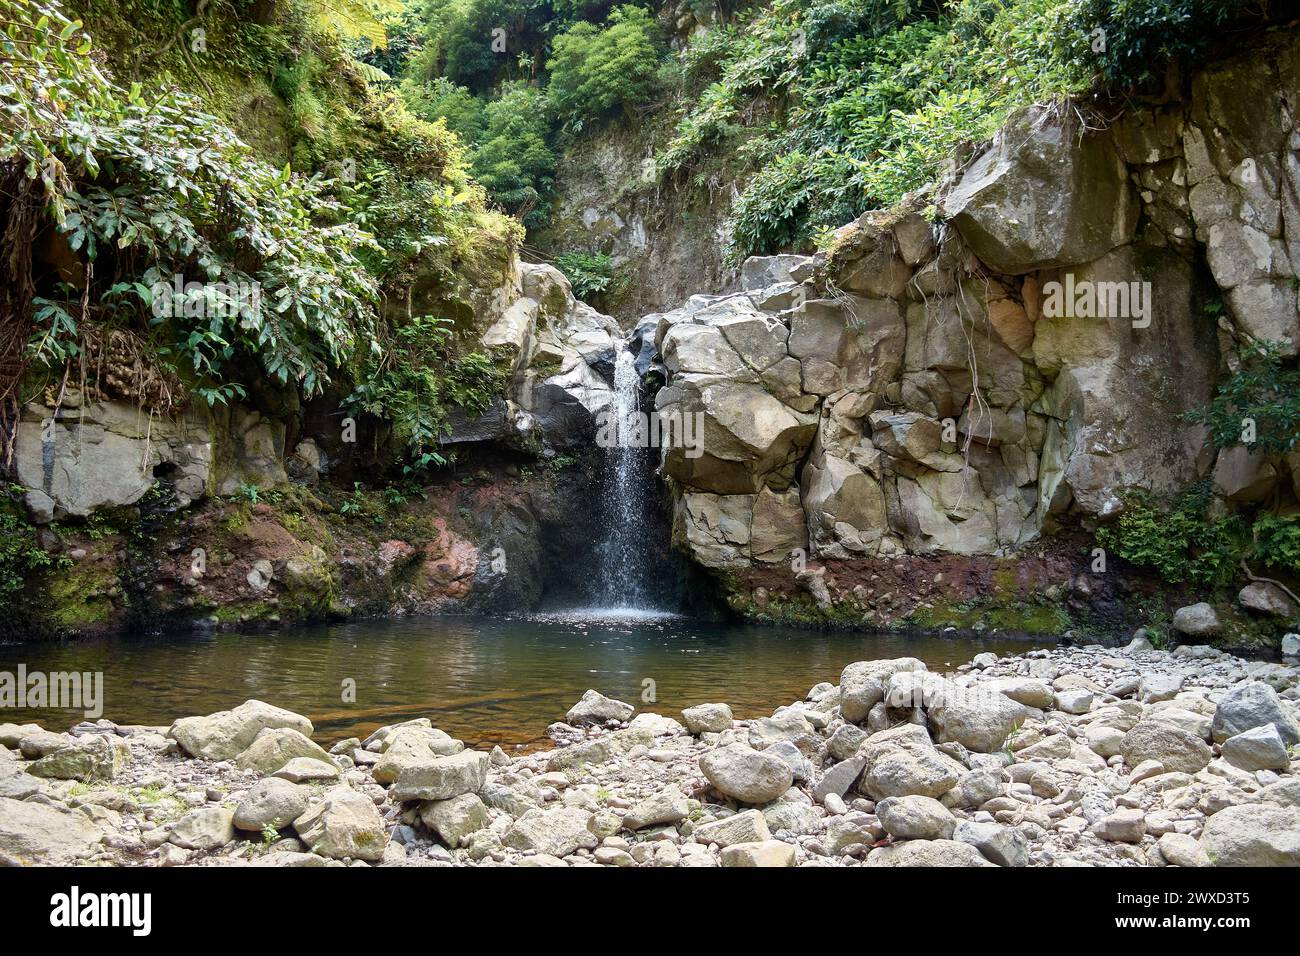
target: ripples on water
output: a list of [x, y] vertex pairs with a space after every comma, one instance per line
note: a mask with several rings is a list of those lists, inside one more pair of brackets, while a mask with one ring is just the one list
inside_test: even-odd
[[[251, 633], [234, 631], [113, 640], [81, 644], [0, 646], [0, 670], [87, 671], [104, 671], [105, 717], [121, 724], [164, 724], [181, 715], [213, 713], [254, 697], [310, 716], [322, 741], [365, 735], [380, 725], [423, 715], [470, 746], [536, 744], [588, 687], [671, 717], [687, 706], [710, 701], [727, 701], [738, 717], [757, 717], [801, 697], [818, 681], [836, 682], [844, 664], [860, 659], [918, 656], [933, 669], [952, 668], [984, 650], [1021, 653], [1034, 645], [998, 636], [976, 640], [937, 635], [830, 633], [694, 621], [671, 614], [614, 608], [549, 613], [526, 618], [489, 619], [450, 617], [360, 622]], [[0, 710], [0, 721], [35, 722], [60, 730], [81, 718], [75, 711]], [[348, 677], [356, 681], [356, 703], [343, 703], [341, 687]], [[651, 685], [657, 702], [642, 702]]]

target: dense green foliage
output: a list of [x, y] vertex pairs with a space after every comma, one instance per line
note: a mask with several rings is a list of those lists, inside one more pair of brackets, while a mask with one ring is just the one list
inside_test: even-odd
[[628, 112], [634, 106], [646, 101], [654, 92], [662, 45], [657, 25], [649, 11], [633, 6], [621, 6], [612, 11], [604, 28], [585, 22], [575, 24], [555, 39], [549, 63], [550, 77], [548, 89], [551, 102], [558, 118], [570, 129], [579, 130], [591, 119], [605, 117], [617, 111]]
[[[6, 1], [0, 9], [13, 22], [2, 45], [6, 57], [24, 57], [23, 69], [7, 73], [0, 161], [17, 161], [43, 186], [49, 211], [71, 248], [96, 266], [101, 321], [151, 329], [157, 353], [204, 382], [221, 382], [224, 364], [237, 354], [258, 360], [269, 376], [314, 393], [366, 334], [375, 286], [356, 258], [370, 237], [342, 217], [323, 180], [295, 177], [256, 158], [248, 147], [192, 99], [170, 91], [147, 97], [137, 83], [128, 90], [115, 86], [92, 64], [89, 39], [54, 7], [31, 19], [31, 8]], [[41, 298], [29, 357], [36, 365], [58, 366], [79, 354], [81, 333], [73, 302]], [[170, 289], [176, 275], [203, 288], [171, 297], [169, 309], [156, 302], [157, 284]], [[229, 289], [259, 289], [261, 308]], [[206, 393], [227, 398], [228, 384]]]
[[1154, 569], [1166, 582], [1204, 585], [1224, 584], [1233, 577], [1245, 548], [1245, 526], [1238, 516], [1212, 517], [1206, 512], [1212, 498], [1207, 483], [1202, 482], [1192, 487], [1166, 505], [1140, 492], [1130, 496], [1116, 521], [1099, 529], [1096, 537], [1102, 546], [1135, 565]]
[[[681, 116], [675, 135], [656, 158], [660, 176], [707, 179], [719, 154], [753, 169], [733, 212], [729, 253], [732, 259], [809, 243], [821, 230], [843, 224], [866, 209], [883, 207], [934, 180], [956, 150], [988, 139], [1013, 111], [1025, 105], [1090, 90], [1100, 79], [1119, 86], [1144, 82], [1173, 60], [1188, 58], [1214, 40], [1202, 24], [1226, 22], [1235, 0], [835, 0], [775, 0], [770, 7], [694, 37], [681, 56]], [[1113, 32], [1108, 46], [1093, 35], [1098, 26]]]
[[1295, 516], [1282, 516], [1266, 514], [1257, 519], [1253, 526], [1253, 555], [1267, 567], [1300, 576], [1300, 519]]
[[1161, 502], [1144, 493], [1129, 495], [1117, 520], [1098, 529], [1097, 542], [1130, 563], [1156, 571], [1166, 582], [1208, 586], [1223, 585], [1234, 579], [1242, 561], [1256, 561], [1273, 570], [1300, 576], [1300, 516], [1260, 511], [1252, 518], [1244, 513], [1226, 514], [1214, 512], [1209, 482], [1199, 482], [1168, 502]]
[[445, 320], [419, 315], [394, 331], [392, 345], [367, 366], [356, 391], [346, 400], [354, 410], [389, 418], [399, 444], [407, 450], [408, 470], [417, 470], [432, 464], [446, 464], [437, 449], [440, 440], [449, 432], [448, 418], [454, 408], [462, 409], [470, 418], [482, 414], [504, 389], [504, 374], [491, 357], [477, 350], [459, 356], [452, 351], [452, 330]]
[[6, 500], [0, 503], [0, 561], [0, 599], [6, 599], [22, 590], [31, 577], [59, 564], [68, 562], [67, 557], [55, 558], [38, 545], [32, 527], [13, 513], [9, 499], [17, 497], [24, 489], [10, 486]]
[[[1188, 414], [1189, 420], [1207, 425], [1216, 448], [1227, 448], [1245, 444], [1253, 450], [1268, 453], [1286, 453], [1295, 448], [1300, 439], [1300, 371], [1286, 367], [1279, 344], [1271, 343], [1254, 343], [1239, 350], [1237, 371], [1219, 385], [1217, 394], [1208, 408]], [[1254, 429], [1254, 441], [1247, 440], [1248, 426]]]
[[611, 291], [618, 280], [611, 257], [605, 254], [592, 254], [581, 252], [567, 252], [555, 257], [554, 265], [561, 270], [570, 281], [575, 297], [585, 300]]
[[[250, 379], [266, 379], [310, 397], [334, 382], [349, 388], [378, 369], [432, 380], [443, 411], [463, 401], [481, 408], [479, 389], [501, 386], [490, 361], [444, 348], [433, 365], [408, 347], [401, 321], [379, 321], [378, 304], [383, 291], [402, 288], [416, 270], [448, 278], [445, 300], [465, 294], [465, 279], [495, 282], [519, 234], [517, 226], [486, 210], [483, 190], [470, 179], [459, 142], [443, 123], [427, 123], [409, 115], [396, 95], [371, 89], [333, 26], [319, 33], [319, 6], [285, 5], [282, 18], [269, 26], [215, 19], [211, 29], [226, 45], [219, 62], [199, 62], [187, 51], [179, 63], [198, 72], [205, 95], [182, 94], [169, 71], [122, 85], [99, 64], [88, 32], [53, 3], [0, 0], [0, 170], [13, 169], [38, 192], [45, 214], [63, 236], [79, 269], [61, 276], [46, 270], [33, 275], [27, 394], [69, 374], [93, 388], [115, 380], [119, 395], [161, 410], [183, 404], [188, 393], [212, 403], [245, 396]], [[295, 165], [272, 165], [208, 107], [239, 113], [235, 99], [248, 95], [238, 72], [253, 62], [270, 82], [252, 97], [274, 94], [283, 102]], [[179, 31], [184, 10], [148, 6], [143, 13]], [[375, 29], [357, 20], [342, 27], [345, 35], [367, 36]], [[383, 418], [406, 411], [372, 402], [366, 409]], [[240, 123], [266, 143], [277, 128]], [[108, 60], [127, 73], [128, 57], [121, 46]], [[106, 357], [135, 367], [104, 371]], [[116, 42], [129, 45], [130, 37], [108, 30]]]
[[546, 222], [554, 178], [556, 141], [561, 131], [577, 132], [641, 105], [657, 90], [657, 73], [666, 51], [654, 15], [642, 7], [621, 6], [611, 10], [609, 4], [510, 0], [428, 0], [418, 7], [423, 24], [405, 66], [401, 91], [412, 111], [429, 120], [443, 119], [468, 147], [472, 174], [502, 208], [534, 228]]
[[1248, 25], [1263, 18], [1271, 4], [1266, 0], [1094, 0], [1076, 0], [1068, 11], [1068, 22], [1074, 36], [1087, 42], [1077, 42], [1072, 48], [1080, 61], [1099, 72], [1107, 83], [1131, 85], [1161, 79], [1169, 63], [1191, 64], [1223, 40], [1223, 29], [1234, 24]]
[[488, 103], [483, 110], [483, 129], [472, 155], [471, 168], [474, 176], [504, 208], [527, 224], [543, 221], [549, 209], [548, 201], [552, 191], [555, 156], [548, 142], [550, 134], [543, 94], [534, 88], [522, 85], [511, 85], [500, 98]]

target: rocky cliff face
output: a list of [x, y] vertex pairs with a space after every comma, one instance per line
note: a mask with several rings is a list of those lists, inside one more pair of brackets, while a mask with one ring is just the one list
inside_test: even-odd
[[589, 134], [563, 155], [556, 174], [556, 198], [547, 226], [529, 240], [548, 256], [576, 250], [609, 255], [623, 284], [611, 297], [609, 307], [620, 320], [629, 321], [648, 312], [670, 308], [701, 289], [714, 291], [737, 288], [737, 271], [724, 262], [725, 225], [736, 191], [736, 174], [723, 169], [713, 170], [687, 184], [657, 184], [653, 172], [654, 144], [663, 132], [655, 129], [626, 129], [615, 126]]
[[[1215, 380], [1241, 341], [1277, 341], [1293, 356], [1300, 333], [1296, 288], [1300, 134], [1294, 107], [1300, 47], [1292, 38], [1264, 56], [1228, 62], [1197, 77], [1184, 104], [1132, 109], [1106, 129], [1085, 128], [1074, 110], [1034, 109], [1016, 117], [998, 137], [927, 196], [889, 213], [871, 213], [840, 230], [827, 255], [749, 259], [737, 294], [692, 297], [682, 307], [642, 320], [646, 367], [662, 366], [665, 381], [656, 401], [661, 417], [700, 416], [703, 454], [665, 447], [661, 469], [674, 493], [674, 539], [696, 562], [730, 575], [734, 601], [753, 610], [767, 602], [767, 587], [746, 593], [764, 566], [796, 565], [785, 578], [791, 588], [805, 559], [822, 564], [797, 576], [824, 609], [843, 601], [874, 614], [848, 563], [929, 555], [1013, 556], [1040, 549], [1055, 531], [1090, 531], [1119, 512], [1128, 491], [1173, 492], [1209, 474], [1226, 508], [1294, 487], [1298, 468], [1239, 448], [1217, 452], [1184, 414], [1208, 403]], [[1221, 296], [1227, 309], [1217, 323], [1205, 306]]]

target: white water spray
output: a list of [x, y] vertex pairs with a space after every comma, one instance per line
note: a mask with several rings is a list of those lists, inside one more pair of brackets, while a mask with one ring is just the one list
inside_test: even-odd
[[629, 349], [620, 348], [616, 359], [611, 413], [615, 417], [617, 439], [607, 450], [607, 476], [602, 493], [602, 510], [607, 534], [601, 548], [601, 578], [599, 584], [599, 599], [605, 607], [629, 610], [646, 610], [644, 548], [649, 546], [646, 514], [645, 449], [641, 445], [637, 424], [639, 411], [640, 383], [634, 357]]

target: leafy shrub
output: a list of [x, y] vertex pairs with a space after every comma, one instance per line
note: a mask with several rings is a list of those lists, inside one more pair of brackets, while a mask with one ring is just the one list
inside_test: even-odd
[[1240, 0], [1080, 0], [1070, 6], [1063, 55], [1096, 72], [1106, 84], [1137, 85], [1161, 79], [1170, 61], [1192, 65], [1222, 39], [1225, 29], [1234, 24], [1246, 25], [1264, 20], [1272, 4], [1267, 0], [1251, 3]]
[[611, 257], [605, 254], [590, 254], [582, 252], [570, 251], [555, 257], [554, 264], [570, 280], [574, 296], [583, 301], [609, 291], [617, 281]]
[[1139, 491], [1127, 497], [1117, 521], [1099, 528], [1097, 538], [1102, 546], [1135, 565], [1154, 569], [1166, 582], [1221, 586], [1231, 580], [1247, 547], [1244, 520], [1238, 516], [1208, 517], [1207, 512], [1210, 496], [1208, 483], [1202, 482], [1192, 486], [1166, 506]]
[[417, 115], [430, 122], [443, 119], [447, 127], [465, 144], [477, 143], [481, 138], [485, 126], [483, 112], [484, 102], [467, 88], [456, 84], [444, 77], [437, 77], [427, 84], [408, 80], [403, 84], [402, 93], [409, 108]]
[[658, 67], [663, 55], [662, 37], [652, 14], [638, 6], [620, 6], [611, 12], [604, 28], [585, 22], [579, 22], [555, 38], [552, 46], [548, 91], [555, 113], [570, 129], [581, 130], [585, 124], [644, 102], [653, 94]]
[[[62, 563], [69, 563], [67, 558], [55, 559], [37, 544], [32, 527], [8, 510], [2, 510], [0, 514], [0, 598], [8, 598], [22, 590], [30, 577]], [[25, 489], [11, 489], [11, 491], [21, 491]]]
[[1300, 520], [1295, 515], [1283, 516], [1265, 514], [1256, 519], [1252, 529], [1254, 542], [1253, 557], [1269, 567], [1274, 568], [1296, 575], [1300, 575]]
[[470, 419], [483, 413], [505, 389], [505, 375], [492, 356], [476, 351], [454, 355], [451, 322], [436, 317], [418, 316], [397, 328], [379, 357], [371, 360], [359, 375], [357, 387], [346, 401], [352, 410], [382, 417], [392, 422], [394, 436], [405, 448], [408, 468], [446, 464], [446, 460], [437, 450], [440, 440], [450, 432], [449, 415], [459, 407]]
[[1264, 342], [1244, 346], [1238, 353], [1239, 369], [1219, 386], [1217, 394], [1207, 409], [1194, 410], [1187, 415], [1189, 421], [1205, 424], [1216, 447], [1228, 448], [1243, 444], [1243, 431], [1248, 420], [1254, 423], [1255, 441], [1249, 444], [1250, 449], [1270, 453], [1286, 453], [1295, 448], [1300, 439], [1300, 371], [1286, 368], [1279, 344]]
[[[686, 110], [674, 137], [655, 160], [663, 176], [694, 167], [712, 147], [732, 148], [755, 169], [734, 208], [727, 257], [734, 262], [752, 254], [807, 245], [820, 230], [840, 225], [868, 208], [884, 207], [935, 178], [958, 146], [987, 140], [1015, 108], [1082, 87], [1084, 74], [1058, 58], [1051, 39], [1060, 24], [1060, 0], [965, 0], [947, 4], [909, 0], [776, 0], [770, 10], [753, 16], [740, 30], [717, 29], [692, 40], [683, 56], [687, 78], [718, 76], [696, 96], [685, 90]], [[764, 115], [763, 105], [779, 113], [769, 130], [755, 129], [750, 115]]]

